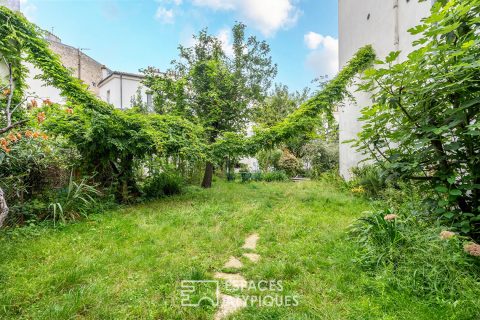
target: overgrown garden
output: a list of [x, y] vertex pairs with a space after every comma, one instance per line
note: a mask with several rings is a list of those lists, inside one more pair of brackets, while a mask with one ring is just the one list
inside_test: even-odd
[[[277, 71], [266, 42], [247, 36], [246, 26], [238, 22], [233, 28], [233, 53], [226, 54], [220, 41], [205, 29], [199, 32], [192, 47], [179, 46], [179, 57], [165, 73], [151, 67], [144, 69], [144, 84], [154, 97], [153, 109], [137, 99], [130, 110], [118, 110], [97, 98], [64, 67], [43, 38], [41, 30], [21, 15], [0, 6], [0, 54], [8, 75], [0, 81], [0, 226], [8, 226], [3, 241], [13, 241], [23, 230], [64, 227], [67, 221], [91, 216], [98, 218], [100, 213], [125, 205], [137, 212], [155, 198], [172, 206], [176, 198], [164, 199], [186, 190], [179, 201], [211, 199], [221, 189], [199, 190], [196, 185], [209, 189], [215, 181], [226, 180], [219, 185], [231, 192], [229, 200], [235, 201], [232, 189], [289, 194], [288, 180], [298, 175], [321, 181], [304, 184], [321, 195], [319, 188], [332, 188], [341, 193], [342, 201], [336, 202], [340, 211], [346, 202], [367, 212], [344, 213], [340, 218], [350, 217], [349, 228], [329, 220], [338, 236], [329, 245], [336, 241], [350, 248], [341, 256], [333, 254], [335, 263], [349, 263], [362, 273], [375, 296], [402, 297], [398, 307], [408, 318], [405, 296], [422, 298], [418, 312], [428, 319], [436, 308], [454, 318], [473, 317], [479, 313], [478, 296], [480, 289], [480, 68], [480, 0], [436, 1], [429, 16], [410, 32], [418, 36], [414, 50], [405, 61], [399, 61], [399, 52], [393, 52], [383, 61], [377, 60], [371, 46], [362, 47], [335, 78], [320, 84], [316, 91], [291, 92], [286, 86], [272, 83]], [[371, 93], [373, 103], [362, 111], [363, 129], [353, 144], [365, 155], [365, 162], [353, 170], [353, 181], [346, 182], [338, 176], [338, 129], [333, 113], [350, 94], [347, 89], [355, 82], [360, 90]], [[48, 84], [59, 88], [67, 103], [62, 105], [30, 95], [25, 80], [25, 61], [42, 70], [41, 78]], [[305, 219], [310, 233], [328, 232], [325, 225], [321, 231], [315, 230], [311, 215], [320, 210], [314, 194], [296, 185], [295, 206], [302, 207], [300, 219]], [[305, 265], [286, 266], [283, 275], [293, 281], [292, 290], [299, 290], [296, 276], [311, 275], [317, 266], [303, 260]], [[283, 210], [276, 220], [263, 216], [260, 220], [306, 241], [315, 241], [298, 228], [291, 232], [286, 229], [289, 218]], [[256, 157], [261, 171], [252, 172], [240, 163], [243, 157]], [[214, 208], [206, 211], [205, 222], [224, 211]], [[260, 214], [247, 209], [257, 202], [242, 198], [246, 214]], [[358, 310], [349, 310], [348, 316], [365, 315], [359, 303]], [[170, 208], [170, 214], [183, 212], [184, 202], [179, 202], [179, 210]], [[321, 203], [333, 214], [328, 201], [323, 194]], [[108, 213], [108, 224], [114, 224], [115, 214]], [[252, 223], [254, 217], [234, 217]], [[175, 217], [169, 216], [169, 227], [175, 224]], [[203, 270], [201, 279], [208, 278], [208, 270]], [[302, 206], [312, 203], [312, 213]], [[269, 213], [268, 198], [263, 207]], [[8, 315], [17, 312], [9, 306]], [[8, 292], [13, 299], [18, 293]], [[282, 235], [271, 236], [283, 240]]]

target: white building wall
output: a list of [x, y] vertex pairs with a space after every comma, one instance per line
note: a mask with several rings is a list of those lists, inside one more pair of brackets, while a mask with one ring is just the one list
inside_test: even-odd
[[127, 109], [131, 107], [131, 100], [136, 97], [137, 93], [137, 89], [140, 88], [142, 95], [142, 99], [144, 103], [147, 103], [147, 96], [145, 87], [142, 86], [140, 77], [136, 77], [125, 75], [113, 74], [107, 79], [100, 83], [99, 88], [99, 97], [103, 100], [110, 103], [116, 108], [123, 109]]
[[28, 70], [28, 75], [26, 79], [26, 83], [28, 87], [25, 92], [29, 97], [28, 100], [37, 99], [45, 100], [46, 98], [55, 103], [64, 104], [65, 100], [60, 94], [60, 90], [50, 85], [46, 85], [44, 81], [39, 79], [34, 78], [39, 75], [43, 73], [37, 68], [33, 66], [33, 64], [26, 62], [25, 65]]
[[[413, 49], [412, 44], [414, 37], [408, 33], [408, 29], [419, 24], [422, 17], [428, 16], [431, 5], [431, 1], [421, 2], [413, 0], [339, 0], [339, 58], [340, 68], [344, 67], [358, 49], [368, 44], [373, 46], [378, 58], [383, 59], [392, 51], [398, 50], [403, 51], [398, 59], [405, 59]], [[371, 104], [370, 94], [356, 91], [355, 86], [350, 89], [357, 102], [346, 101], [339, 111], [340, 169], [340, 174], [348, 180], [351, 176], [350, 169], [358, 165], [364, 157], [355, 150], [351, 145], [343, 142], [356, 138], [363, 124], [357, 119], [360, 117], [362, 108]]]

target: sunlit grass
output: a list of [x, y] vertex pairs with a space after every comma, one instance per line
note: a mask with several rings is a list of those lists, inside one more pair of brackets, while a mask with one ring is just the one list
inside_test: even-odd
[[231, 254], [241, 258], [244, 237], [256, 231], [260, 236], [257, 252], [263, 257], [256, 265], [243, 259], [245, 265], [242, 272], [248, 280], [281, 280], [284, 285], [281, 295], [298, 295], [299, 307], [249, 307], [232, 318], [237, 319], [429, 319], [447, 316], [454, 317], [454, 308], [450, 309], [388, 290], [380, 280], [375, 281], [360, 271], [352, 261], [354, 246], [345, 238], [345, 230], [351, 222], [369, 208], [368, 203], [320, 182], [285, 183], [257, 183], [245, 184], [217, 182], [212, 190], [190, 188], [186, 194], [90, 217], [86, 220], [56, 228], [45, 226], [10, 232], [0, 237], [0, 314], [1, 318], [56, 319], [212, 319], [216, 308], [206, 305], [200, 308], [187, 308], [180, 305], [180, 281], [188, 279], [213, 279], [213, 272], [222, 271], [222, 266]]

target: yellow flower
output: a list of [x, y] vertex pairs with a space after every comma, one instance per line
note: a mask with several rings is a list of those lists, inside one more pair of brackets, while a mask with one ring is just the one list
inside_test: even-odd
[[351, 191], [351, 192], [356, 193], [362, 194], [365, 193], [365, 189], [361, 186], [357, 186], [359, 187], [352, 188]]

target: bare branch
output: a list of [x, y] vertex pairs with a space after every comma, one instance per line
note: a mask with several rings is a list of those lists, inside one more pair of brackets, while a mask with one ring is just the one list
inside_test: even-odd
[[0, 134], [6, 133], [7, 132], [29, 121], [27, 120], [22, 120], [5, 127], [0, 129]]

